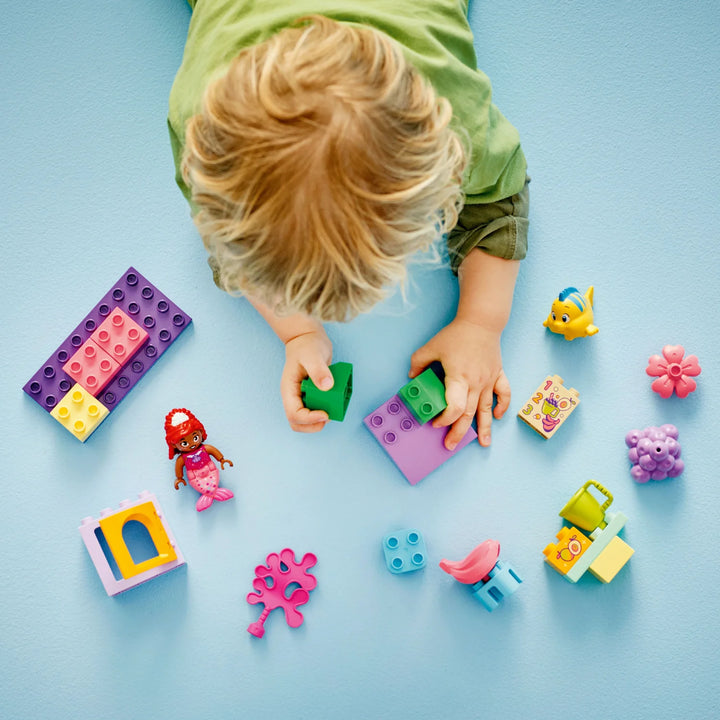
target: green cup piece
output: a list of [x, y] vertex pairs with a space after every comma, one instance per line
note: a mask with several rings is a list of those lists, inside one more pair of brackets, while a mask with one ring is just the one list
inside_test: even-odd
[[301, 382], [301, 391], [303, 403], [308, 409], [326, 411], [331, 420], [343, 421], [347, 410], [352, 393], [352, 363], [340, 362], [328, 366], [334, 378], [334, 385], [330, 390], [321, 391], [308, 377]]
[[440, 414], [448, 406], [445, 397], [445, 387], [443, 383], [431, 368], [427, 369], [400, 389], [397, 393], [421, 425]]
[[[575, 493], [571, 499], [560, 511], [559, 515], [572, 524], [591, 533], [597, 528], [604, 529], [607, 524], [605, 520], [605, 512], [612, 502], [613, 498], [612, 494], [595, 480], [589, 480]], [[607, 499], [602, 506], [588, 490], [591, 485], [596, 487]]]

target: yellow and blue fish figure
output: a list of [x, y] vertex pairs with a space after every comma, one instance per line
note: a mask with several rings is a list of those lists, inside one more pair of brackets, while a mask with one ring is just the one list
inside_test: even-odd
[[590, 336], [595, 334], [600, 330], [593, 323], [594, 318], [593, 311], [593, 286], [590, 286], [583, 296], [575, 287], [568, 287], [561, 291], [558, 297], [553, 303], [551, 311], [543, 325], [553, 332], [564, 336], [566, 340], [572, 340], [576, 338]]

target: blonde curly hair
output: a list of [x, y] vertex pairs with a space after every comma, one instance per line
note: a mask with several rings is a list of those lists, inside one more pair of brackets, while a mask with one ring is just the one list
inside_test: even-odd
[[406, 60], [398, 44], [379, 30], [312, 16], [241, 52], [206, 89], [201, 112], [189, 120], [182, 169], [197, 209], [194, 220], [210, 255], [220, 286], [229, 292], [248, 294], [280, 314], [303, 312], [323, 321], [344, 321], [368, 309], [384, 297], [390, 287], [406, 279], [406, 260], [455, 225], [462, 198], [460, 186], [466, 158], [460, 138], [450, 127], [452, 108]]

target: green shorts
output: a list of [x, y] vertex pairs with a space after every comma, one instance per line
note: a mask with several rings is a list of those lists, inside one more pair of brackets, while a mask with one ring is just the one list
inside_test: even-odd
[[451, 267], [455, 275], [463, 260], [473, 249], [478, 248], [494, 256], [510, 260], [521, 260], [526, 256], [528, 243], [529, 177], [520, 192], [508, 198], [490, 204], [466, 204], [460, 213], [457, 225], [449, 232], [447, 241]]

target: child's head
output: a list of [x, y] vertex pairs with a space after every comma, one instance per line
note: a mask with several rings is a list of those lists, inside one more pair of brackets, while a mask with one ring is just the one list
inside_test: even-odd
[[184, 173], [198, 208], [195, 220], [225, 290], [246, 293], [281, 313], [304, 312], [322, 320], [344, 320], [375, 305], [389, 287], [404, 279], [406, 258], [429, 245], [456, 222], [464, 155], [459, 137], [448, 127], [453, 113], [448, 101], [437, 97], [432, 87], [406, 60], [399, 46], [385, 34], [373, 29], [313, 16], [296, 27], [284, 29], [265, 42], [243, 50], [206, 90], [202, 111], [187, 125]]

